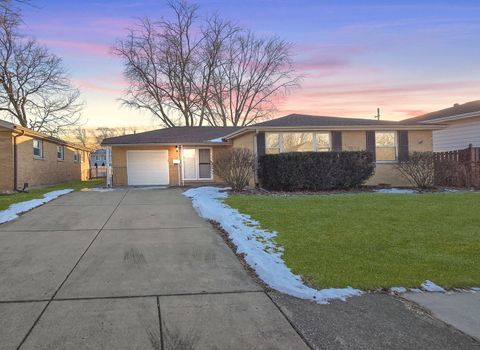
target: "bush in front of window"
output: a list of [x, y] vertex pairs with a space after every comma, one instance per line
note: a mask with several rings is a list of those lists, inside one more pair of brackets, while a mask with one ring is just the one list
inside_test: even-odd
[[259, 177], [260, 185], [267, 190], [282, 191], [311, 191], [345, 189], [349, 189], [357, 187], [363, 184], [374, 173], [374, 162], [372, 154], [366, 151], [343, 151], [341, 152], [296, 152], [262, 156], [259, 160]]
[[213, 172], [222, 179], [225, 183], [231, 187], [233, 191], [240, 191], [247, 187], [254, 174], [255, 164], [255, 157], [249, 149], [243, 148], [233, 148], [223, 152], [214, 159], [212, 163]]

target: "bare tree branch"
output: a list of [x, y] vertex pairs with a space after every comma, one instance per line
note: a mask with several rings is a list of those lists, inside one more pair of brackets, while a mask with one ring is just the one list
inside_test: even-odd
[[118, 40], [113, 50], [115, 54], [122, 58], [125, 66], [124, 74], [130, 85], [122, 101], [124, 105], [137, 109], [148, 111], [168, 127], [179, 125], [247, 125], [270, 116], [280, 98], [285, 97], [289, 90], [299, 85], [300, 77], [295, 74], [291, 58], [291, 48], [288, 43], [276, 37], [270, 38], [258, 38], [252, 33], [216, 16], [200, 20], [197, 15], [198, 7], [183, 0], [169, 2], [170, 7], [174, 14], [174, 20], [153, 21], [148, 18], [141, 19], [137, 27], [129, 30], [128, 35], [122, 40]]
[[57, 134], [64, 128], [77, 124], [80, 119], [80, 114], [83, 104], [80, 100], [80, 92], [75, 88], [71, 86], [61, 59], [39, 44], [36, 40], [28, 38], [20, 34], [18, 28], [21, 21], [20, 12], [4, 1], [0, 3], [1, 13], [0, 18], [0, 111], [9, 118], [23, 126], [51, 134]]

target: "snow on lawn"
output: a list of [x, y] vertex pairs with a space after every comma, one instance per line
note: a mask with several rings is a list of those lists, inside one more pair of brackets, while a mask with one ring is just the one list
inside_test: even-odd
[[392, 188], [386, 188], [384, 189], [377, 189], [373, 192], [380, 193], [400, 194], [415, 194], [419, 192], [413, 189]]
[[425, 280], [421, 285], [421, 289], [428, 292], [445, 292], [447, 291], [443, 288], [437, 285], [431, 281], [429, 280]]
[[184, 195], [192, 199], [193, 205], [201, 217], [218, 222], [227, 233], [237, 247], [237, 252], [245, 254], [245, 260], [256, 272], [261, 279], [270, 287], [281, 292], [303, 299], [311, 299], [320, 304], [324, 304], [333, 299], [339, 299], [344, 300], [348, 297], [355, 296], [362, 294], [360, 290], [349, 287], [345, 288], [333, 288], [317, 290], [306, 286], [298, 275], [293, 274], [285, 264], [282, 258], [282, 248], [275, 245], [271, 240], [276, 236], [276, 232], [268, 232], [261, 229], [256, 221], [223, 203], [222, 199], [226, 198], [227, 194], [224, 190], [214, 187], [201, 187], [187, 190]]
[[0, 211], [0, 223], [10, 221], [18, 217], [18, 214], [29, 211], [34, 208], [44, 204], [62, 195], [69, 193], [73, 191], [73, 189], [65, 189], [63, 190], [59, 190], [46, 193], [41, 199], [34, 199], [27, 201], [17, 203], [10, 205], [8, 209]]

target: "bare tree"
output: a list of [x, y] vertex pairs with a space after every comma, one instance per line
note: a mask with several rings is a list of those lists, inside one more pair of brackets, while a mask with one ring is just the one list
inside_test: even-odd
[[17, 121], [20, 125], [51, 134], [58, 134], [62, 128], [76, 124], [80, 119], [80, 112], [83, 106], [80, 100], [80, 92], [71, 85], [61, 59], [42, 46], [35, 40], [24, 36], [19, 33], [19, 25], [21, 21], [20, 13], [7, 4], [0, 7], [3, 11], [0, 17], [0, 111], [11, 119]]
[[76, 141], [80, 144], [85, 147], [87, 147], [88, 143], [88, 138], [87, 131], [86, 129], [79, 126], [71, 131]]
[[174, 13], [174, 20], [163, 20], [156, 22], [146, 18], [141, 20], [136, 28], [129, 30], [127, 38], [118, 41], [114, 48], [114, 53], [123, 59], [125, 66], [124, 74], [130, 84], [122, 103], [136, 109], [149, 111], [167, 127], [179, 125], [230, 125], [241, 126], [250, 124], [269, 116], [274, 109], [278, 98], [285, 96], [290, 89], [298, 86], [300, 77], [295, 74], [291, 58], [291, 49], [288, 43], [276, 37], [270, 38], [258, 38], [254, 34], [216, 16], [200, 20], [197, 15], [198, 7], [183, 0], [169, 2], [170, 7]]

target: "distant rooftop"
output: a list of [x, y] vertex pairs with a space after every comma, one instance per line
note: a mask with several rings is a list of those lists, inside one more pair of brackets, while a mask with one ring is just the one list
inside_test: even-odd
[[471, 101], [463, 104], [456, 104], [451, 107], [436, 111], [432, 112], [419, 116], [407, 119], [400, 121], [403, 123], [414, 123], [432, 121], [443, 118], [459, 115], [470, 113], [480, 112], [480, 99], [475, 101]]

